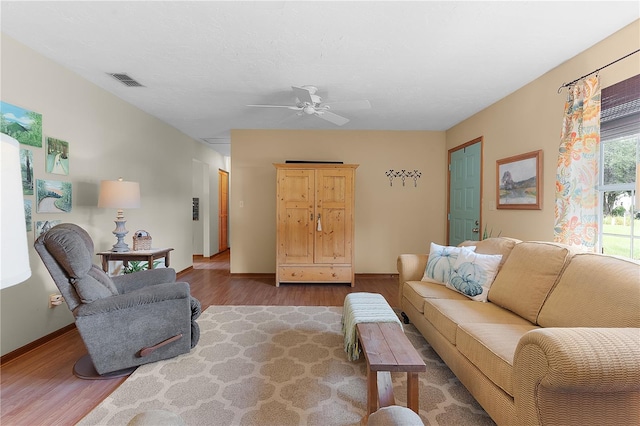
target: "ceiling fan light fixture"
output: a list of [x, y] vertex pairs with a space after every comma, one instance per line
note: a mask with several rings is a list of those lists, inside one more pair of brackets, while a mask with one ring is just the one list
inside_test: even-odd
[[311, 115], [315, 113], [316, 111], [314, 107], [310, 105], [307, 105], [303, 108], [303, 112], [309, 115]]

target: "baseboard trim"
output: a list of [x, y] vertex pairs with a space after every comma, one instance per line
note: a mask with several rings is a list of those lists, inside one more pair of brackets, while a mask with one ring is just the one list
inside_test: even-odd
[[[367, 279], [384, 278], [394, 278], [398, 280], [399, 274], [395, 273], [356, 273], [355, 275], [356, 279], [359, 278]], [[245, 278], [275, 278], [275, 273], [230, 273], [230, 277]]]
[[398, 279], [399, 275], [398, 273], [359, 273], [355, 274], [356, 278], [364, 278], [368, 279], [373, 278], [393, 278]]
[[13, 360], [44, 344], [49, 342], [62, 335], [75, 329], [76, 327], [75, 322], [66, 326], [40, 338], [30, 343], [4, 355], [0, 357], [0, 365], [4, 364]]

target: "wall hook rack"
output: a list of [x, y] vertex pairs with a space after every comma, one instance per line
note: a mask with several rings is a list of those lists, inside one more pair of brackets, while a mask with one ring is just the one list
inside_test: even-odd
[[398, 171], [390, 170], [384, 173], [389, 178], [390, 186], [393, 186], [393, 178], [402, 178], [402, 185], [405, 186], [406, 180], [408, 178], [414, 179], [414, 187], [417, 187], [417, 181], [421, 176], [422, 173], [418, 170], [409, 171], [404, 169]]

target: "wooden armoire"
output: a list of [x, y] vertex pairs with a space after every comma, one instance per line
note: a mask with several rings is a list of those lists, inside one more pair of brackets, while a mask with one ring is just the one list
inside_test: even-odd
[[349, 283], [353, 288], [355, 284], [354, 257], [354, 245], [355, 171], [358, 165], [352, 164], [312, 163], [286, 163], [274, 165], [277, 171], [277, 249], [276, 286], [285, 282], [308, 283]]

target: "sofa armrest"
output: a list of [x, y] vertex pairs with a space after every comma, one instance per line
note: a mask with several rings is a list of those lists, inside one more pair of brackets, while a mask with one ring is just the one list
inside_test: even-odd
[[398, 285], [399, 295], [398, 302], [401, 307], [402, 301], [402, 294], [403, 284], [407, 281], [417, 281], [421, 280], [424, 274], [429, 255], [427, 254], [400, 254], [397, 259], [397, 269], [399, 273], [399, 280]]
[[[629, 401], [639, 401], [640, 387], [640, 328], [543, 328], [530, 331], [520, 339], [514, 355], [514, 397], [519, 420], [526, 424], [542, 424], [549, 423], [548, 415], [553, 412], [554, 420], [571, 424], [588, 419], [587, 423], [595, 424], [604, 404], [624, 417], [625, 413], [629, 414], [638, 409], [638, 403], [630, 405]], [[616, 400], [625, 403], [618, 407], [611, 406]]]
[[118, 311], [169, 300], [186, 299], [190, 298], [190, 288], [188, 283], [184, 282], [169, 283], [159, 284], [123, 294], [97, 300], [91, 303], [85, 304], [81, 304], [73, 311], [76, 318]]
[[120, 294], [123, 294], [138, 290], [145, 287], [162, 283], [171, 283], [176, 281], [176, 271], [172, 268], [156, 268], [158, 269], [145, 270], [136, 272], [129, 274], [119, 275], [111, 277]]

